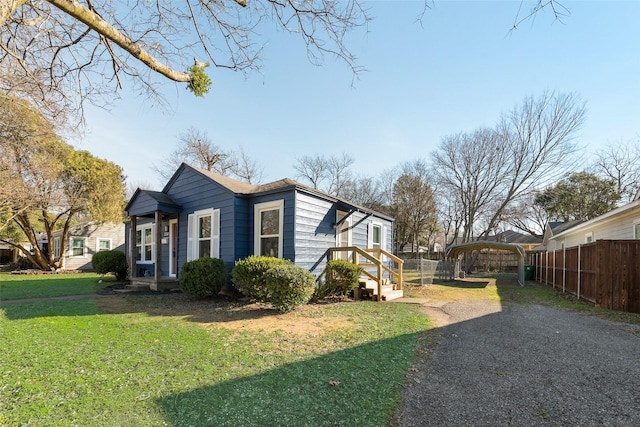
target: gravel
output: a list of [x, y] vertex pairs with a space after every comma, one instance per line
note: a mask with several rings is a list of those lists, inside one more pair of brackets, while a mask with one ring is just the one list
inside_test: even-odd
[[576, 312], [534, 305], [509, 305], [502, 307], [491, 301], [463, 301], [430, 308], [440, 312], [441, 326], [435, 331], [441, 338], [432, 355], [415, 366], [405, 389], [404, 402], [396, 420], [402, 426], [640, 426], [640, 326], [616, 323]]

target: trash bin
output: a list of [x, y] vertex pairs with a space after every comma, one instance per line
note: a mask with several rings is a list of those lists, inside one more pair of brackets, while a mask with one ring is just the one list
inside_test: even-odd
[[534, 265], [525, 265], [524, 270], [524, 279], [527, 280], [532, 280], [534, 279], [535, 267]]

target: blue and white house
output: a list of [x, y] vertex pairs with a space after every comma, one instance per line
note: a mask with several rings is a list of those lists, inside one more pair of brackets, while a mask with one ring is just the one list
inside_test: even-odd
[[182, 163], [161, 192], [137, 189], [125, 208], [130, 220], [127, 227], [128, 254], [132, 281], [139, 280], [149, 282], [153, 290], [174, 287], [182, 266], [185, 262], [202, 257], [221, 258], [230, 270], [236, 261], [251, 255], [264, 255], [288, 259], [318, 276], [322, 273], [330, 256], [355, 258], [352, 250], [335, 250], [342, 247], [361, 249], [371, 256], [363, 255], [370, 269], [373, 257], [390, 264], [392, 247], [393, 218], [316, 190], [290, 179], [285, 179], [262, 185], [252, 185]]

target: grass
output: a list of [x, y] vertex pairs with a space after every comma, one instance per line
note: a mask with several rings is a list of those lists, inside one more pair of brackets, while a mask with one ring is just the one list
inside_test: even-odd
[[[415, 304], [383, 304], [366, 301], [310, 305], [291, 313], [281, 314], [264, 307], [213, 300], [189, 298], [183, 295], [134, 295], [16, 304], [0, 307], [0, 329], [3, 343], [0, 349], [0, 425], [162, 426], [217, 425], [223, 426], [302, 425], [349, 425], [378, 426], [387, 424], [398, 404], [405, 375], [414, 358], [420, 333], [430, 327], [428, 321]], [[68, 280], [78, 280], [80, 293], [91, 286], [82, 276], [75, 275]], [[26, 281], [26, 294], [32, 296], [37, 284]]]
[[[94, 294], [98, 289], [115, 280], [114, 276], [107, 276], [103, 277], [94, 273], [58, 274], [26, 275], [16, 275], [6, 272], [0, 272], [0, 301], [23, 299], [55, 297], [61, 296]], [[103, 284], [98, 283], [99, 280], [103, 280]]]

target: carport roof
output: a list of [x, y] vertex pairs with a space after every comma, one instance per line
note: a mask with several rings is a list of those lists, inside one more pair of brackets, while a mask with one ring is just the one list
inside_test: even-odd
[[491, 241], [474, 241], [465, 243], [454, 245], [447, 248], [445, 253], [447, 257], [456, 257], [466, 252], [488, 248], [493, 249], [506, 250], [518, 253], [523, 259], [526, 255], [524, 250], [520, 245], [516, 244]]

